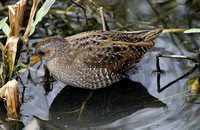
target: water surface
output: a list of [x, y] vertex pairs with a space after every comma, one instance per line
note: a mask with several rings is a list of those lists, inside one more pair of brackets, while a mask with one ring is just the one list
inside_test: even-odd
[[[4, 106], [0, 104], [0, 128], [35, 128], [39, 127], [42, 129], [122, 129], [130, 130], [135, 129], [199, 129], [200, 125], [200, 119], [198, 116], [200, 113], [199, 104], [200, 100], [199, 95], [195, 95], [189, 92], [189, 87], [187, 81], [192, 78], [199, 75], [198, 71], [174, 84], [164, 91], [158, 94], [157, 87], [156, 58], [156, 54], [169, 54], [184, 55], [193, 57], [199, 48], [200, 44], [199, 34], [185, 34], [181, 32], [177, 33], [164, 33], [155, 40], [156, 44], [144, 57], [138, 65], [138, 66], [129, 72], [129, 79], [124, 79], [118, 83], [106, 88], [93, 91], [73, 87], [56, 80], [44, 78], [44, 60], [33, 67], [39, 71], [28, 70], [20, 74], [26, 87], [24, 93], [22, 85], [19, 81], [21, 96], [24, 94], [24, 102], [21, 106], [21, 120], [9, 122], [6, 118], [6, 112]], [[152, 1], [148, 0], [104, 0], [102, 1], [94, 1], [99, 6], [104, 6], [105, 16], [110, 30], [130, 30], [153, 29], [162, 27], [167, 29], [174, 28], [195, 28], [200, 27], [200, 23], [199, 10], [197, 4], [192, 4], [191, 0], [156, 0]], [[35, 34], [29, 40], [29, 44], [30, 52], [26, 52], [26, 46], [20, 60], [28, 65], [33, 58], [34, 50], [36, 43], [45, 37], [58, 35], [63, 37], [87, 30], [84, 25], [83, 15], [81, 10], [77, 6], [68, 13], [70, 14], [61, 18], [60, 14], [53, 12], [44, 18], [37, 27]], [[161, 75], [161, 86], [165, 85], [187, 72], [195, 65], [188, 60], [166, 59], [160, 59], [161, 68], [163, 72]], [[94, 6], [88, 3], [82, 3], [86, 8], [90, 24], [92, 30], [100, 30], [102, 29], [99, 15]], [[71, 4], [66, 1], [59, 0], [55, 3], [52, 9], [65, 9]], [[1, 19], [7, 13], [2, 13]]]

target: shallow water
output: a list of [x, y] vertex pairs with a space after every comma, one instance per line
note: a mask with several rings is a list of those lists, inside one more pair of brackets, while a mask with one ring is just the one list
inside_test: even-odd
[[[118, 83], [106, 88], [93, 91], [71, 87], [56, 80], [47, 81], [44, 77], [44, 68], [43, 70], [44, 61], [36, 64], [33, 68], [38, 69], [38, 71], [30, 70], [20, 74], [26, 87], [24, 92], [21, 83], [19, 82], [21, 94], [19, 99], [24, 94], [24, 103], [21, 106], [21, 121], [7, 121], [4, 106], [0, 104], [0, 128], [8, 128], [23, 129], [21, 128], [33, 129], [39, 127], [42, 129], [123, 129], [129, 130], [134, 129], [200, 129], [200, 119], [198, 115], [200, 114], [199, 104], [200, 100], [199, 95], [195, 95], [189, 92], [189, 87], [186, 81], [199, 75], [198, 71], [179, 81], [160, 93], [157, 92], [156, 54], [174, 54], [179, 55], [194, 56], [200, 45], [199, 34], [186, 34], [180, 32], [178, 33], [164, 33], [155, 40], [156, 44], [143, 58], [136, 68], [129, 72], [129, 79], [124, 79]], [[105, 0], [103, 1], [98, 1], [97, 4], [104, 7], [105, 14], [107, 22], [111, 30], [123, 30], [127, 29], [131, 30], [152, 29], [161, 27], [166, 28], [194, 28], [200, 26], [200, 20], [197, 4], [192, 5], [192, 2], [169, 0], [159, 0], [152, 2], [148, 0]], [[64, 17], [71, 23], [71, 28], [60, 19], [56, 19], [48, 16], [38, 25], [34, 36], [29, 39], [29, 46], [31, 52], [27, 53], [25, 48], [20, 60], [28, 64], [33, 57], [35, 44], [45, 37], [58, 34], [62, 37], [84, 31], [83, 17], [82, 13], [73, 13], [82, 11], [75, 8], [69, 15]], [[160, 64], [163, 71], [161, 75], [161, 86], [165, 85], [187, 72], [195, 65], [187, 60], [183, 60], [160, 58]], [[86, 7], [90, 23], [95, 21], [96, 25], [92, 25], [92, 29], [101, 29], [100, 19], [95, 8], [88, 4], [82, 3]], [[53, 8], [68, 8], [67, 1], [57, 1]], [[118, 23], [124, 26], [120, 28], [117, 24]], [[62, 7], [59, 5], [66, 5]]]

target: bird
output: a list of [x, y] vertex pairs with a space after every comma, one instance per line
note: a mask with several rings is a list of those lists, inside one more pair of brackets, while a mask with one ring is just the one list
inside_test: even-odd
[[32, 66], [41, 60], [45, 60], [48, 69], [51, 74], [57, 79], [69, 85], [76, 87], [88, 89], [93, 89], [91, 90], [102, 88], [109, 86], [114, 83], [120, 81], [126, 73], [136, 66], [147, 51], [155, 45], [154, 40], [161, 34], [163, 30], [162, 28], [152, 30], [130, 31], [91, 31], [79, 33], [75, 35], [64, 38], [56, 37], [48, 37], [43, 39], [36, 45], [35, 50], [35, 54], [31, 66]]

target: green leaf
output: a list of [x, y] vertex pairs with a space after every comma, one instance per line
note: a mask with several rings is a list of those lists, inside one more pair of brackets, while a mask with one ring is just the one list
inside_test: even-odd
[[193, 29], [189, 29], [183, 32], [186, 33], [200, 33], [200, 29], [199, 28], [195, 28]]
[[13, 71], [16, 71], [16, 68], [20, 67], [20, 66], [22, 62], [21, 63], [20, 59], [14, 67]]
[[16, 65], [16, 68], [20, 66], [22, 63], [19, 59]]
[[2, 29], [3, 31], [6, 35], [7, 37], [9, 35], [10, 29], [7, 23], [6, 23]]
[[10, 31], [10, 29], [7, 23], [6, 22], [8, 18], [8, 17], [3, 18], [5, 19], [0, 20], [0, 29], [2, 29], [4, 33], [8, 36]]
[[46, 0], [42, 7], [39, 9], [36, 15], [35, 21], [33, 22], [30, 28], [29, 36], [32, 35], [35, 30], [36, 25], [37, 25], [48, 12], [50, 8], [53, 4], [55, 1], [56, 0]]
[[3, 61], [1, 64], [0, 72], [0, 76], [2, 76], [3, 72]]
[[24, 69], [21, 69], [17, 72], [20, 73], [25, 72], [27, 68], [22, 68]]
[[6, 17], [1, 20], [0, 21], [0, 29], [2, 29], [6, 22], [8, 18], [9, 17]]
[[14, 69], [15, 72], [16, 70], [16, 68], [20, 67], [24, 67], [16, 72], [21, 73], [25, 71], [26, 71], [27, 67], [26, 69], [27, 66], [26, 65], [25, 66], [23, 62], [19, 60], [15, 66]]

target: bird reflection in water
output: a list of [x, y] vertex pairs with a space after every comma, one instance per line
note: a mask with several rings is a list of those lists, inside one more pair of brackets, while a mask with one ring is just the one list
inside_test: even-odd
[[111, 123], [115, 121], [130, 115], [139, 110], [147, 108], [154, 108], [165, 107], [166, 105], [162, 102], [156, 98], [150, 95], [145, 87], [141, 83], [135, 82], [125, 78], [118, 82], [108, 87], [101, 89], [96, 90], [92, 90], [82, 89], [70, 86], [65, 87], [57, 96], [54, 100], [50, 108], [50, 112], [49, 121], [46, 123], [41, 123], [40, 121], [41, 128], [47, 128], [52, 127], [64, 129], [66, 125], [69, 128], [84, 128], [101, 126], [107, 124]]

